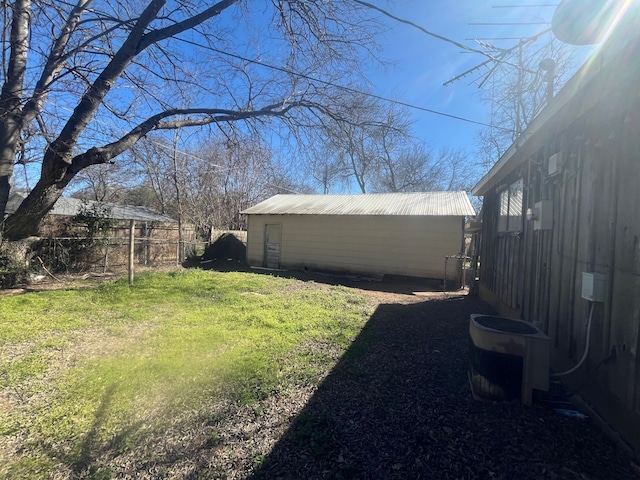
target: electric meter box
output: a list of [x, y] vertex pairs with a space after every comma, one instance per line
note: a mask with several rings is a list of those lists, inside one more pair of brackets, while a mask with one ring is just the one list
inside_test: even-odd
[[541, 200], [543, 201], [536, 202], [534, 210], [535, 214], [534, 219], [534, 230], [551, 230], [553, 226], [553, 204], [551, 200]]
[[548, 176], [554, 176], [558, 175], [562, 172], [563, 162], [563, 157], [561, 152], [559, 152], [550, 156], [548, 162]]
[[600, 273], [582, 272], [582, 289], [581, 296], [585, 299], [594, 302], [604, 302], [605, 298], [605, 275]]

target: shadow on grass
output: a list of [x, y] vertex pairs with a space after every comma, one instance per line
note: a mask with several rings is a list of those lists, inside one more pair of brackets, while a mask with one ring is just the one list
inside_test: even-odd
[[451, 433], [459, 421], [456, 416], [464, 413], [458, 406], [471, 398], [466, 378], [468, 317], [470, 313], [489, 312], [489, 307], [472, 297], [458, 297], [412, 304], [384, 304], [379, 306], [365, 327], [264, 462], [253, 478], [416, 478], [428, 472], [435, 473], [429, 466], [438, 450], [450, 448]]
[[309, 282], [358, 288], [364, 290], [412, 295], [416, 292], [435, 292], [442, 291], [442, 280], [413, 277], [386, 275], [380, 279], [376, 279], [354, 275], [339, 274], [334, 272], [286, 270], [251, 267], [244, 261], [223, 261], [206, 261], [202, 263], [195, 261], [183, 264], [184, 268], [198, 268], [223, 272], [247, 272], [284, 278], [289, 278]]
[[379, 306], [361, 333], [292, 423], [289, 428], [250, 478], [254, 479], [412, 479], [416, 478], [461, 479], [515, 478], [524, 479], [633, 478], [628, 459], [594, 424], [563, 417], [543, 406], [525, 407], [518, 402], [478, 402], [472, 398], [467, 378], [469, 314], [474, 313], [492, 313], [490, 308], [473, 296], [459, 297], [409, 304], [384, 304]]
[[117, 389], [117, 385], [111, 385], [102, 396], [100, 403], [94, 414], [92, 423], [86, 434], [82, 436], [70, 451], [65, 452], [55, 447], [49, 446], [43, 448], [48, 457], [68, 466], [70, 473], [70, 478], [86, 478], [94, 480], [113, 479], [111, 469], [102, 465], [104, 461], [103, 456], [114, 457], [131, 447], [135, 443], [134, 439], [143, 426], [143, 422], [138, 422], [121, 429], [107, 442], [100, 438], [100, 433], [108, 419]]

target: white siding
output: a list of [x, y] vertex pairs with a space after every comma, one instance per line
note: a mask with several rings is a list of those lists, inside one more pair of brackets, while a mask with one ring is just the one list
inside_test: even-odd
[[264, 225], [274, 223], [282, 224], [281, 267], [295, 269], [307, 268], [348, 273], [377, 275], [387, 274], [434, 278], [443, 278], [445, 256], [460, 253], [463, 235], [462, 217], [380, 216], [327, 216], [305, 215], [249, 215], [247, 254], [250, 266], [262, 266], [264, 250]]

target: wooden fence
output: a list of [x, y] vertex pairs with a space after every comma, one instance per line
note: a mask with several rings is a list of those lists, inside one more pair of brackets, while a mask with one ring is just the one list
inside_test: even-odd
[[[41, 259], [43, 263], [57, 271], [101, 271], [118, 270], [129, 267], [131, 226], [124, 222], [120, 222], [106, 234], [108, 235], [91, 238], [79, 235], [61, 236], [43, 236], [34, 248], [34, 254]], [[188, 257], [194, 254], [198, 246], [193, 227], [183, 227], [182, 242], [179, 241], [178, 228], [176, 224], [141, 222], [135, 224], [132, 261], [136, 265], [148, 267], [159, 266], [179, 265]]]

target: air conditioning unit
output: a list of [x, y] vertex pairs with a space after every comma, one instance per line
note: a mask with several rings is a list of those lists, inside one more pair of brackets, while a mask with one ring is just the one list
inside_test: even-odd
[[550, 156], [548, 162], [548, 175], [553, 176], [558, 175], [562, 173], [563, 161], [563, 157], [561, 151]]
[[518, 398], [526, 405], [532, 405], [533, 389], [547, 391], [549, 387], [550, 338], [533, 325], [522, 320], [490, 315], [472, 314], [470, 322], [470, 352], [468, 376], [474, 398], [497, 400], [512, 400]]

